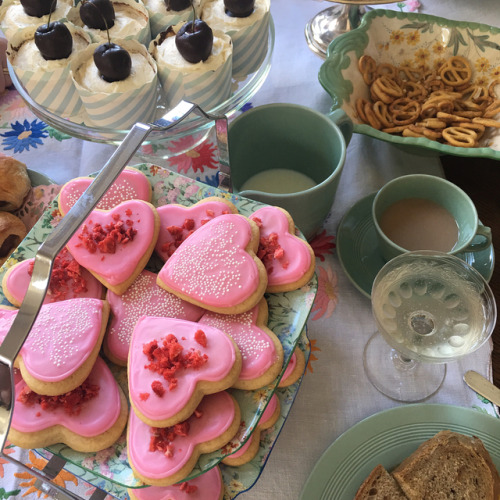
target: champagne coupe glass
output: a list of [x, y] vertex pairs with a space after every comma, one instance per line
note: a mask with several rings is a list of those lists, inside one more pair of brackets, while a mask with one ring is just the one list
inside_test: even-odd
[[328, 46], [333, 39], [340, 35], [358, 27], [362, 16], [365, 12], [364, 5], [370, 5], [394, 3], [399, 0], [336, 0], [334, 5], [320, 12], [316, 15], [306, 24], [305, 31], [306, 38], [309, 48], [319, 55], [325, 58]]
[[380, 392], [397, 401], [414, 402], [423, 400], [434, 394], [442, 385], [446, 372], [446, 363], [460, 358], [478, 349], [489, 339], [495, 326], [497, 311], [494, 296], [488, 284], [478, 271], [456, 256], [436, 251], [417, 251], [402, 254], [386, 263], [378, 273], [373, 284], [371, 297], [373, 313], [378, 329], [365, 346], [363, 360], [365, 371], [370, 381]]

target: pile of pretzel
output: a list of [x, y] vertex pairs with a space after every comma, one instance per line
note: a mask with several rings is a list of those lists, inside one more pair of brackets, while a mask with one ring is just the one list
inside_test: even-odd
[[402, 66], [398, 67], [385, 63], [377, 64], [371, 56], [363, 55], [359, 60], [358, 66], [364, 81], [369, 86], [371, 101], [360, 97], [356, 102], [356, 111], [361, 121], [381, 131], [406, 137], [423, 137], [454, 146], [467, 147], [476, 147], [487, 127], [500, 128], [500, 122], [495, 119], [500, 110], [500, 100], [496, 93], [496, 88], [500, 89], [500, 79], [493, 81], [488, 87], [474, 84], [472, 80], [472, 67], [466, 58], [459, 56], [450, 57], [440, 67], [433, 71], [426, 71], [416, 68]]

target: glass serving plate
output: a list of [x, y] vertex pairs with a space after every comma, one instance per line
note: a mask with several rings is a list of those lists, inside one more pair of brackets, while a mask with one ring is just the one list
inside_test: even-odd
[[[284, 426], [301, 384], [303, 375], [296, 383], [284, 388], [277, 388], [275, 392], [280, 402], [281, 416], [272, 427], [261, 434], [259, 450], [254, 458], [249, 462], [241, 466], [235, 467], [220, 464], [225, 490], [224, 500], [231, 500], [252, 488], [260, 477], [265, 467], [272, 450]], [[71, 463], [67, 463], [64, 469], [90, 484], [118, 498], [128, 498], [126, 488], [103, 477], [94, 475], [88, 470]], [[307, 366], [311, 351], [311, 347], [307, 335], [307, 328], [303, 329], [297, 344], [304, 354]], [[49, 460], [52, 454], [46, 450], [34, 450], [45, 458]], [[103, 468], [107, 461], [103, 460]]]
[[[12, 66], [8, 63], [9, 72], [13, 83], [15, 87], [32, 112], [40, 119], [52, 127], [73, 137], [94, 142], [118, 145], [123, 139], [129, 130], [117, 130], [100, 127], [91, 127], [81, 123], [76, 123], [53, 113], [37, 103], [32, 99], [16, 75]], [[219, 115], [225, 114], [229, 119], [250, 100], [260, 88], [266, 79], [270, 70], [275, 38], [275, 32], [273, 19], [270, 15], [268, 43], [268, 49], [266, 55], [259, 68], [245, 77], [237, 79], [233, 77], [231, 95], [228, 99], [212, 109], [204, 111]], [[197, 116], [193, 116], [183, 120], [181, 124], [177, 125], [174, 132], [169, 132], [168, 136], [161, 132], [152, 132], [143, 145], [152, 143], [165, 154], [162, 158], [167, 158], [170, 142], [188, 136], [196, 136], [187, 149], [190, 149], [206, 136], [213, 123]], [[160, 96], [158, 101], [155, 119], [161, 118], [169, 109]], [[183, 153], [176, 146], [176, 154]]]
[[[212, 196], [222, 196], [234, 203], [241, 214], [248, 216], [264, 204], [236, 195], [230, 194], [152, 164], [141, 164], [133, 166], [144, 173], [150, 181], [153, 192], [152, 204], [156, 206], [173, 203], [189, 206], [204, 198]], [[284, 351], [284, 367], [288, 363], [309, 315], [317, 290], [317, 279], [315, 275], [308, 284], [296, 291], [283, 293], [266, 294], [269, 310], [268, 327], [280, 338]], [[142, 485], [134, 476], [127, 460], [125, 435], [123, 435], [114, 446], [98, 453], [79, 453], [64, 445], [60, 444], [48, 447], [47, 451], [56, 455], [96, 476], [124, 487], [136, 488]], [[240, 448], [250, 436], [264, 411], [283, 374], [284, 370], [273, 384], [254, 391], [234, 390], [230, 391], [240, 405], [242, 423], [238, 435], [231, 443], [233, 452]], [[55, 199], [20, 245], [0, 270], [0, 282], [9, 267], [17, 262], [34, 256], [39, 246], [58, 222], [57, 202]], [[223, 450], [219, 450], [213, 453], [202, 455], [192, 472], [185, 480], [191, 479], [215, 466], [229, 453]], [[127, 395], [127, 372], [125, 368], [112, 365], [112, 370], [118, 382]], [[153, 256], [148, 264], [147, 269], [157, 273], [163, 264], [159, 257]], [[9, 304], [0, 291], [0, 304]]]
[[342, 108], [353, 120], [355, 132], [391, 143], [411, 153], [425, 156], [450, 155], [500, 159], [500, 129], [495, 129], [481, 138], [480, 147], [468, 148], [451, 146], [424, 138], [404, 137], [383, 132], [361, 122], [356, 111], [355, 104], [358, 98], [369, 99], [369, 89], [358, 68], [358, 61], [362, 55], [367, 54], [374, 58], [377, 63], [389, 63], [395, 66], [410, 65], [417, 67], [424, 66], [431, 68], [440, 61], [455, 55], [466, 57], [473, 67], [473, 80], [480, 81], [486, 86], [500, 76], [500, 29], [482, 24], [463, 21], [454, 21], [439, 17], [424, 14], [399, 12], [388, 10], [373, 10], [365, 14], [359, 27], [338, 37], [329, 45], [326, 59], [320, 68], [318, 79], [333, 100], [332, 109]]

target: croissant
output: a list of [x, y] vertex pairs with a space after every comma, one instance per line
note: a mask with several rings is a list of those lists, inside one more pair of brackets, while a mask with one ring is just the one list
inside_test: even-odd
[[0, 212], [0, 267], [4, 263], [13, 251], [25, 237], [27, 233], [25, 225], [19, 218], [8, 212]]
[[25, 164], [11, 157], [5, 156], [0, 156], [0, 211], [10, 212], [16, 210], [21, 207], [26, 196], [31, 188], [31, 182], [27, 172], [27, 169]]

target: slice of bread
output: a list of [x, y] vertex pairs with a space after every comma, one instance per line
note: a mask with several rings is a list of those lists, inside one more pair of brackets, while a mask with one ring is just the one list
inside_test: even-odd
[[480, 439], [475, 436], [471, 437], [446, 430], [440, 432], [419, 446], [417, 450], [400, 464], [392, 473], [403, 491], [410, 500], [458, 499], [471, 500], [497, 500], [500, 493], [500, 478], [489, 454]]
[[357, 493], [354, 500], [406, 500], [406, 497], [395, 480], [382, 465], [377, 465], [363, 483]]

